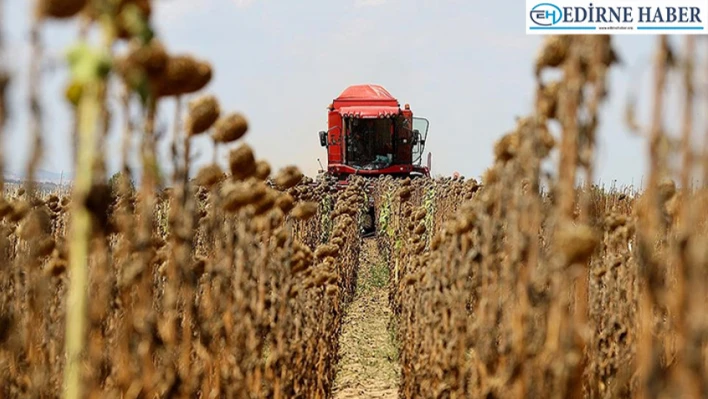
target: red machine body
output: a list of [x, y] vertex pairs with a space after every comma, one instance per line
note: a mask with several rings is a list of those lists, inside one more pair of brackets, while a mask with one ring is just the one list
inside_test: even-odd
[[410, 176], [430, 176], [430, 153], [426, 166], [421, 165], [429, 123], [427, 119], [415, 116], [407, 103], [402, 110], [399, 102], [383, 86], [368, 84], [350, 86], [334, 99], [328, 109], [328, 130], [320, 132], [320, 144], [327, 149], [327, 173], [342, 182], [352, 175], [371, 176], [390, 175], [403, 177]]

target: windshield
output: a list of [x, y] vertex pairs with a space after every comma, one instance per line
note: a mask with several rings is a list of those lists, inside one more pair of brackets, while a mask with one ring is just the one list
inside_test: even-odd
[[393, 124], [392, 119], [364, 119], [354, 118], [346, 120], [347, 134], [347, 164], [362, 169], [379, 169], [387, 167], [391, 165], [393, 161]]

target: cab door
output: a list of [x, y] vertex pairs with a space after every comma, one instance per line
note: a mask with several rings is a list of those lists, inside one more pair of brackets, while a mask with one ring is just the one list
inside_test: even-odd
[[412, 159], [412, 163], [416, 165], [420, 165], [422, 161], [423, 153], [425, 146], [429, 126], [429, 122], [426, 118], [418, 117], [413, 117], [413, 127], [412, 132], [413, 136]]
[[410, 165], [412, 162], [412, 139], [411, 120], [404, 117], [396, 118], [394, 137], [394, 144], [396, 157], [394, 161], [395, 164], [404, 165]]

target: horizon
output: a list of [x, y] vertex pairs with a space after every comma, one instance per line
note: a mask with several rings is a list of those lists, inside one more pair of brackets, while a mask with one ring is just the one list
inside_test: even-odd
[[[622, 183], [618, 184], [617, 181], [605, 181], [598, 179], [592, 186], [607, 192], [628, 191], [634, 194], [640, 193], [645, 189], [644, 184], [645, 176], [642, 176], [639, 182], [631, 182], [627, 184]], [[61, 181], [54, 179], [34, 179], [35, 183], [62, 187], [63, 188], [70, 187], [74, 179], [64, 175]], [[9, 184], [25, 184], [28, 180], [26, 178], [9, 177], [5, 177], [4, 183]], [[453, 176], [438, 174], [431, 174], [430, 178], [435, 180], [447, 178], [452, 178]], [[575, 187], [581, 190], [585, 187], [585, 182], [582, 178], [575, 182]], [[483, 185], [484, 183], [480, 178], [461, 175], [459, 176], [465, 180], [475, 179], [478, 182]], [[135, 186], [140, 184], [140, 175], [130, 177], [132, 182]], [[173, 182], [168, 179], [166, 179], [161, 187], [166, 188], [172, 187]], [[42, 172], [58, 175], [62, 172], [57, 173], [39, 169], [37, 175], [42, 175]], [[547, 182], [543, 181], [541, 185], [541, 191], [545, 193], [547, 186]], [[120, 170], [106, 175], [109, 180], [114, 175], [120, 173]], [[304, 176], [314, 180], [319, 176], [304, 174]], [[694, 189], [700, 185], [695, 183], [701, 179], [694, 179], [692, 183], [696, 184], [690, 188]], [[680, 182], [676, 179], [672, 179], [678, 188]], [[195, 177], [196, 173], [190, 173], [190, 180]]]

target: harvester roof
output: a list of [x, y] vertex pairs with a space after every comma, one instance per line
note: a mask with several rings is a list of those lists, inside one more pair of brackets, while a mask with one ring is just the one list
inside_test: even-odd
[[381, 102], [379, 101], [391, 102], [397, 104], [396, 98], [391, 95], [386, 89], [379, 85], [368, 84], [366, 85], [353, 85], [344, 90], [334, 101], [336, 102], [345, 101], [345, 102], [352, 101], [360, 102], [363, 101], [374, 101]]

